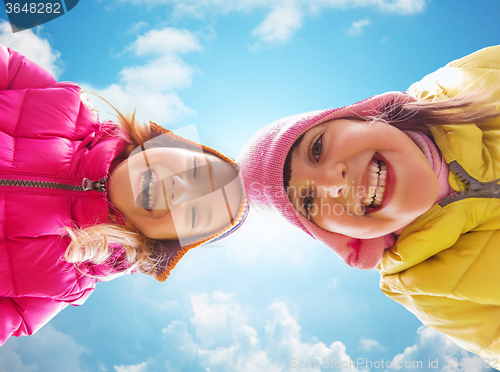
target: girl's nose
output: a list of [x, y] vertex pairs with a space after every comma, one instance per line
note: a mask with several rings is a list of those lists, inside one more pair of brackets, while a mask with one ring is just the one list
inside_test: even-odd
[[218, 162], [209, 168], [209, 165], [201, 166], [196, 177], [194, 177], [191, 170], [181, 172], [170, 177], [165, 180], [167, 198], [169, 205], [175, 205], [199, 198], [212, 193], [223, 187], [234, 179], [238, 174], [231, 165], [220, 162]]
[[171, 205], [175, 205], [183, 202], [186, 196], [186, 190], [188, 189], [186, 184], [187, 182], [185, 178], [178, 175], [171, 176], [170, 188], [167, 187], [167, 191], [168, 203]]
[[341, 196], [345, 190], [348, 184], [347, 179], [347, 167], [343, 164], [339, 163], [325, 170], [323, 174], [321, 183], [325, 191], [325, 196], [331, 198], [337, 198]]
[[188, 171], [182, 172], [175, 175], [171, 176], [167, 192], [169, 203], [170, 205], [174, 205], [190, 201], [191, 200], [199, 198], [212, 192], [212, 190], [208, 169], [208, 167], [203, 167], [199, 170], [199, 174], [194, 180]]

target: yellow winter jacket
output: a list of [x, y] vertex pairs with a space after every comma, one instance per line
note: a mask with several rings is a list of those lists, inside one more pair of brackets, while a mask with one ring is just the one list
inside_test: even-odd
[[[449, 125], [435, 127], [430, 130], [447, 164], [458, 163], [469, 176], [482, 183], [494, 181], [488, 185], [488, 197], [468, 197], [464, 194], [445, 206], [437, 204], [407, 227], [399, 237], [394, 247], [386, 251], [379, 266], [381, 290], [388, 296], [401, 304], [414, 314], [427, 326], [445, 333], [460, 346], [494, 362], [500, 363], [500, 189], [496, 195], [493, 189], [500, 180], [500, 117], [483, 124]], [[484, 49], [450, 63], [411, 86], [407, 92], [419, 100], [438, 100], [474, 89], [487, 89], [491, 94], [488, 98], [500, 113], [500, 46]], [[454, 191], [463, 192], [468, 188], [466, 183], [450, 171], [449, 182]]]

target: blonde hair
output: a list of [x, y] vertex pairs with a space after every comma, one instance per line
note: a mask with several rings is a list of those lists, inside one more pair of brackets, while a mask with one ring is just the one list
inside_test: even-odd
[[394, 126], [401, 130], [409, 130], [418, 131], [430, 135], [429, 127], [442, 125], [481, 124], [499, 116], [500, 114], [496, 104], [491, 99], [491, 95], [489, 91], [485, 89], [476, 89], [474, 91], [463, 93], [454, 97], [445, 97], [438, 100], [421, 100], [406, 102], [389, 102], [381, 108], [379, 114], [374, 117], [356, 117], [355, 119], [363, 119], [369, 121], [381, 121]]
[[[139, 232], [128, 227], [111, 223], [107, 223], [83, 228], [64, 228], [71, 241], [64, 255], [66, 261], [74, 264], [77, 268], [84, 263], [101, 264], [105, 263], [114, 253], [114, 248], [118, 246], [124, 249], [124, 257], [126, 261], [117, 269], [121, 272], [118, 276], [136, 270], [150, 276], [155, 276], [159, 262], [167, 260], [176, 252], [170, 252], [166, 249], [158, 248], [165, 245], [155, 239], [150, 239]], [[141, 146], [151, 138], [151, 132], [149, 126], [138, 122], [135, 118], [135, 111], [131, 114], [124, 115], [110, 104], [117, 113], [118, 123], [130, 143], [123, 153], [126, 158], [136, 147]], [[108, 103], [103, 97], [97, 96]], [[160, 254], [159, 249], [164, 253]], [[111, 278], [117, 276], [113, 274]]]

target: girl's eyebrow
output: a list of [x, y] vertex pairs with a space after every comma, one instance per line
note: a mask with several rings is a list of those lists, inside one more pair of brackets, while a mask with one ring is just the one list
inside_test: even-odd
[[215, 190], [213, 178], [213, 169], [212, 164], [208, 157], [207, 155], [205, 159], [208, 165], [208, 169], [210, 181], [211, 182], [212, 192], [216, 191]]

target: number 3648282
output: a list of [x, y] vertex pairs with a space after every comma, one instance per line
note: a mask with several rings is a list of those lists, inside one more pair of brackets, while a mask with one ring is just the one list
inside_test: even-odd
[[5, 3], [7, 13], [22, 13], [20, 12], [29, 13], [61, 13], [60, 9], [61, 5], [60, 3], [26, 3], [22, 6], [18, 3]]

